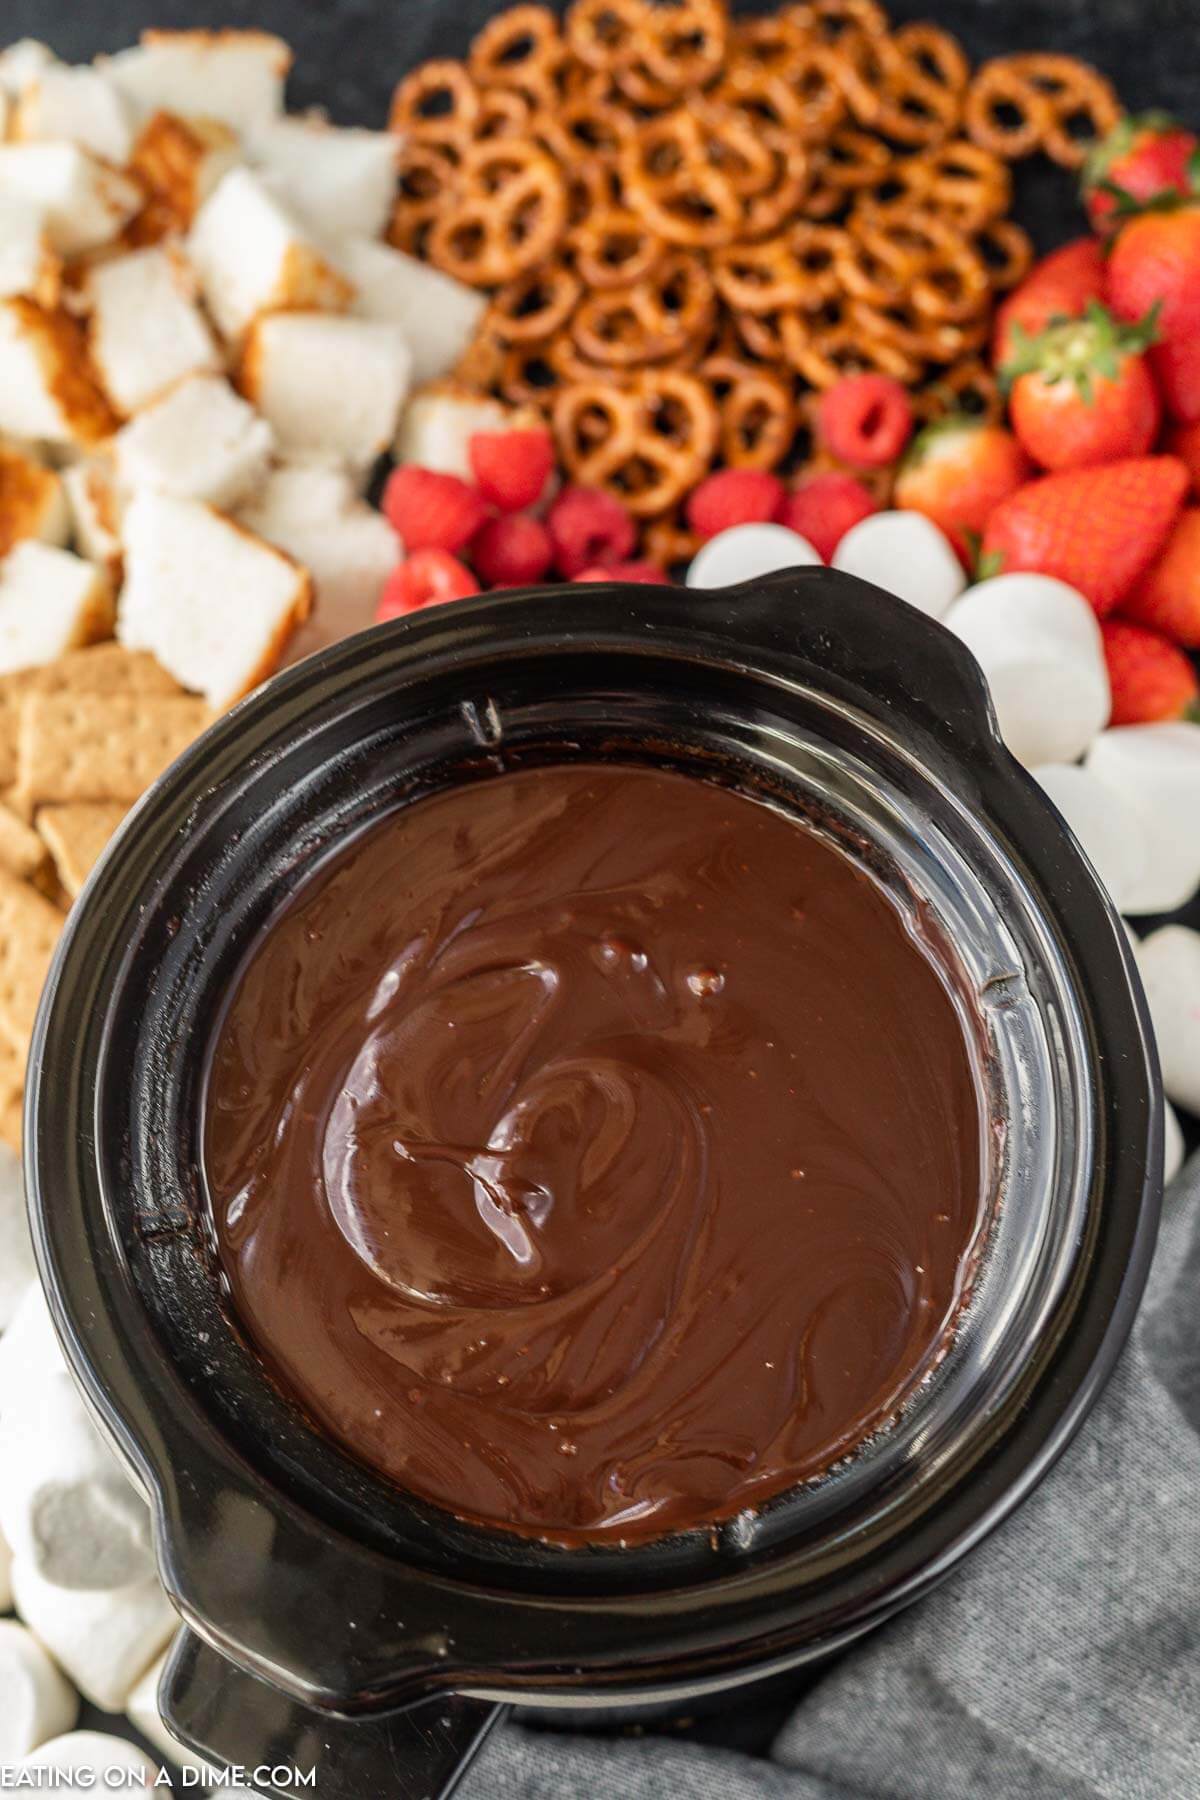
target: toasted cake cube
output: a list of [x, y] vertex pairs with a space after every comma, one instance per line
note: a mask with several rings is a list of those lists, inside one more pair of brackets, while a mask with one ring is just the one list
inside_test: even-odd
[[0, 199], [25, 203], [42, 211], [51, 247], [65, 256], [79, 256], [112, 241], [141, 207], [144, 195], [138, 185], [78, 145], [64, 142], [0, 144]]
[[[161, 110], [146, 121], [134, 145], [128, 165], [150, 192], [147, 209], [154, 217], [160, 236], [167, 231], [183, 232], [190, 228], [197, 211], [222, 178], [240, 159], [239, 141], [230, 128], [214, 120], [198, 119], [188, 121]], [[144, 229], [144, 215], [139, 217], [138, 225]]]
[[27, 539], [38, 540], [54, 545], [65, 545], [70, 532], [70, 514], [60, 475], [25, 453], [10, 446], [0, 445], [0, 557], [6, 556], [17, 542]]
[[283, 40], [261, 30], [148, 30], [142, 33], [138, 46], [97, 60], [105, 73], [137, 107], [146, 112], [165, 110], [185, 117], [196, 116], [216, 119], [242, 134], [263, 126], [282, 111], [284, 86], [293, 55]]
[[469, 440], [474, 433], [503, 431], [510, 422], [511, 414], [499, 400], [457, 392], [450, 388], [431, 388], [416, 394], [403, 412], [394, 450], [398, 462], [413, 463], [440, 472], [455, 474], [465, 480], [474, 479], [469, 458]]
[[0, 298], [26, 297], [50, 309], [58, 304], [61, 291], [62, 264], [50, 245], [44, 210], [20, 200], [0, 199]]
[[[41, 806], [36, 815], [36, 838], [51, 855], [63, 888], [72, 899], [77, 897], [92, 869], [128, 810], [122, 802], [80, 801]], [[4, 833], [0, 829], [0, 850]]]
[[0, 52], [0, 90], [15, 100], [29, 83], [49, 68], [57, 65], [58, 60], [47, 45], [31, 38], [25, 38], [12, 43]]
[[115, 583], [119, 579], [122, 561], [121, 526], [123, 503], [117, 486], [114, 465], [110, 455], [102, 454], [80, 459], [63, 469], [62, 480], [70, 515], [71, 533], [78, 549], [84, 556], [104, 569]]
[[76, 321], [61, 311], [45, 309], [22, 297], [0, 301], [0, 431], [16, 438], [74, 448], [87, 447], [107, 437], [116, 426], [115, 417], [95, 378], [84, 336]]
[[96, 68], [51, 64], [39, 71], [22, 90], [11, 122], [10, 135], [18, 141], [68, 141], [79, 145], [118, 167], [129, 161], [134, 139], [133, 116], [128, 102], [118, 89]]
[[339, 248], [339, 263], [358, 293], [354, 309], [360, 316], [397, 325], [403, 331], [411, 352], [413, 384], [418, 385], [447, 376], [461, 360], [474, 337], [487, 306], [486, 296], [385, 243], [356, 238], [345, 241]]
[[191, 274], [181, 255], [171, 248], [153, 247], [106, 261], [89, 270], [83, 289], [83, 299], [90, 312], [90, 339], [93, 362], [110, 399], [122, 413], [133, 414], [190, 372], [220, 369], [223, 364], [216, 340], [195, 299]]
[[340, 312], [354, 299], [353, 287], [310, 242], [294, 214], [247, 168], [235, 168], [226, 174], [195, 217], [188, 250], [210, 311], [224, 337], [237, 341], [258, 315], [286, 308], [315, 308]]
[[383, 584], [401, 556], [398, 539], [385, 519], [358, 496], [353, 480], [344, 470], [312, 464], [277, 467], [239, 517], [248, 527], [295, 558], [307, 568], [315, 583], [316, 601], [312, 616], [287, 647], [289, 662], [370, 625]]
[[124, 428], [114, 438], [117, 480], [129, 493], [145, 487], [227, 510], [240, 502], [265, 478], [275, 444], [271, 428], [222, 376], [198, 375], [186, 378]]
[[118, 635], [126, 646], [148, 650], [186, 687], [202, 694], [215, 709], [227, 706], [272, 673], [292, 632], [308, 617], [312, 604], [312, 581], [305, 570], [240, 525], [200, 503], [143, 490], [131, 501], [124, 523], [125, 583], [120, 600]]
[[17, 544], [0, 566], [0, 673], [46, 663], [71, 648], [110, 634], [113, 620], [112, 588], [101, 569], [64, 549], [28, 540]]
[[348, 317], [296, 312], [271, 315], [256, 322], [247, 339], [240, 372], [241, 389], [271, 423], [284, 456], [344, 461], [359, 469], [375, 460], [392, 443], [410, 383], [410, 357], [403, 332], [394, 325]]
[[253, 136], [249, 149], [253, 160], [266, 174], [273, 188], [318, 236], [334, 239], [345, 237], [377, 238], [385, 229], [395, 198], [400, 141], [393, 133], [338, 128], [318, 120], [291, 118], [277, 120]]

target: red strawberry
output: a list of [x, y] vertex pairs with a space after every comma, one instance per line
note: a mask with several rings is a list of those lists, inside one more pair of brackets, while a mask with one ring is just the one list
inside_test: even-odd
[[784, 499], [784, 487], [778, 477], [766, 471], [747, 468], [729, 468], [709, 475], [693, 489], [686, 502], [687, 525], [705, 541], [725, 530], [741, 524], [771, 520]]
[[900, 456], [913, 431], [912, 403], [906, 389], [894, 378], [878, 374], [867, 373], [842, 377], [822, 393], [818, 405], [818, 431], [824, 446], [841, 461], [862, 468], [884, 467]]
[[1104, 252], [1096, 239], [1089, 237], [1070, 242], [1040, 261], [997, 311], [993, 341], [993, 359], [998, 367], [1009, 359], [1013, 328], [1018, 325], [1033, 336], [1054, 320], [1069, 319], [1081, 316], [1090, 300], [1103, 297], [1105, 280]]
[[568, 486], [557, 497], [548, 513], [546, 522], [554, 548], [555, 562], [559, 572], [569, 580], [589, 566], [613, 564], [627, 559], [635, 548], [637, 533], [633, 518], [617, 499], [600, 490]]
[[1178, 457], [1188, 469], [1194, 495], [1200, 496], [1200, 420], [1188, 424], [1175, 426], [1168, 435], [1163, 446], [1166, 453]]
[[509, 514], [487, 521], [472, 542], [471, 553], [473, 565], [481, 581], [489, 588], [515, 588], [538, 583], [544, 578], [553, 560], [553, 547], [548, 530], [542, 522], [526, 514]]
[[1018, 323], [1011, 332], [1012, 354], [1000, 373], [1010, 392], [1010, 418], [1017, 438], [1033, 459], [1048, 469], [1063, 469], [1145, 455], [1154, 446], [1161, 420], [1161, 403], [1143, 353], [1156, 338], [1156, 307], [1137, 325], [1119, 324], [1099, 301], [1091, 301], [1083, 318], [1049, 326], [1031, 338]]
[[1118, 605], [1159, 552], [1168, 537], [1187, 488], [1187, 471], [1175, 458], [1155, 457], [1125, 460], [1097, 467], [1059, 471], [1017, 489], [990, 516], [983, 542], [983, 555], [1006, 571], [1029, 570], [1055, 576], [1082, 592], [1102, 617]]
[[1191, 162], [1200, 146], [1197, 137], [1164, 112], [1152, 112], [1141, 115], [1127, 115], [1090, 151], [1083, 169], [1081, 190], [1092, 228], [1102, 233], [1120, 223], [1112, 216], [1130, 204], [1150, 202], [1165, 193], [1192, 194], [1197, 190]]
[[375, 622], [380, 623], [415, 611], [429, 605], [479, 594], [479, 585], [469, 570], [446, 551], [435, 548], [420, 549], [394, 570], [385, 585], [376, 609]]
[[1192, 649], [1200, 649], [1200, 508], [1188, 507], [1180, 516], [1160, 556], [1139, 580], [1123, 603], [1122, 612], [1131, 619], [1165, 634], [1180, 644]]
[[617, 582], [645, 585], [671, 585], [671, 577], [656, 564], [645, 560], [635, 560], [604, 566], [594, 566], [583, 570], [572, 579], [578, 583]]
[[851, 475], [829, 470], [804, 479], [786, 496], [775, 514], [776, 521], [795, 531], [808, 540], [824, 561], [829, 562], [840, 540], [852, 526], [879, 510], [878, 503], [868, 490]]
[[387, 480], [382, 499], [382, 510], [410, 553], [421, 548], [434, 548], [452, 552], [459, 550], [474, 536], [487, 516], [486, 504], [476, 490], [457, 476], [409, 464], [396, 467]]
[[916, 510], [931, 519], [949, 537], [963, 563], [969, 568], [988, 519], [1001, 501], [1032, 478], [1034, 470], [1026, 455], [1007, 428], [961, 413], [929, 425], [919, 433], [902, 462], [894, 490], [894, 504], [901, 509]]
[[1169, 415], [1186, 423], [1200, 418], [1200, 205], [1181, 204], [1169, 208], [1165, 201], [1162, 210], [1146, 210], [1124, 225], [1115, 239], [1108, 262], [1108, 295], [1113, 311], [1123, 319], [1136, 321], [1158, 303], [1159, 339], [1149, 353], [1151, 366], [1158, 380]]
[[1111, 725], [1116, 726], [1177, 720], [1194, 714], [1200, 697], [1200, 683], [1189, 657], [1160, 633], [1119, 619], [1102, 622], [1103, 645], [1112, 695]]
[[474, 433], [467, 444], [472, 471], [481, 493], [487, 501], [504, 512], [519, 512], [535, 505], [543, 494], [555, 466], [554, 440], [548, 430], [537, 428]]

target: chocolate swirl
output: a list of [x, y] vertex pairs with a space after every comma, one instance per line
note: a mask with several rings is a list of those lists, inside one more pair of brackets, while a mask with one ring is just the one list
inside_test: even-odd
[[981, 1214], [980, 1111], [965, 1034], [945, 983], [889, 898], [836, 848], [767, 806], [690, 778], [642, 768], [574, 765], [487, 779], [418, 803], [352, 846], [271, 925], [235, 991], [214, 1052], [206, 1125], [206, 1160], [217, 1238], [237, 1310], [266, 1359], [311, 1414], [361, 1458], [461, 1516], [565, 1542], [644, 1538], [721, 1519], [828, 1467], [887, 1419], [929, 1365], [952, 1325]]

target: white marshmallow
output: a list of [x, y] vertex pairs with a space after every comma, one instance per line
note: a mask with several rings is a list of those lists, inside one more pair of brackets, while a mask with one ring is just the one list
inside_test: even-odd
[[144, 202], [140, 187], [78, 145], [62, 142], [0, 145], [0, 198], [21, 202], [44, 211], [50, 246], [65, 256], [79, 256], [113, 240]]
[[6, 1541], [0, 1534], [0, 1614], [9, 1612], [13, 1604], [13, 1598], [11, 1582], [12, 1552]]
[[159, 1708], [158, 1691], [169, 1653], [164, 1653], [141, 1677], [129, 1699], [126, 1709], [127, 1717], [142, 1734], [161, 1754], [180, 1767], [202, 1773], [213, 1765], [187, 1748], [170, 1732], [163, 1719]]
[[311, 578], [290, 559], [231, 520], [198, 503], [144, 490], [132, 500], [124, 519], [125, 583], [120, 599], [117, 636], [130, 648], [148, 650], [185, 686], [204, 695], [214, 709], [228, 706], [273, 671], [293, 630], [308, 617], [312, 602]]
[[13, 1563], [12, 1580], [17, 1611], [86, 1698], [104, 1711], [122, 1712], [139, 1678], [163, 1649], [179, 1621], [155, 1578], [107, 1592], [60, 1588], [46, 1581], [33, 1566], [18, 1557]]
[[28, 1628], [15, 1621], [4, 1620], [0, 1622], [0, 1767], [8, 1765], [50, 1740], [71, 1730], [79, 1714], [78, 1695]]
[[102, 568], [115, 584], [119, 579], [122, 563], [121, 524], [124, 504], [117, 485], [111, 456], [96, 456], [82, 459], [64, 469], [62, 478], [71, 518], [71, 526], [76, 545], [81, 554]]
[[0, 52], [0, 91], [16, 100], [25, 87], [47, 69], [57, 65], [58, 60], [48, 46], [34, 39], [24, 38], [13, 43]]
[[395, 445], [395, 460], [473, 480], [469, 451], [470, 437], [476, 433], [504, 431], [511, 421], [509, 410], [498, 400], [444, 391], [416, 393], [403, 412]]
[[96, 1794], [118, 1791], [129, 1793], [154, 1788], [159, 1771], [152, 1761], [136, 1746], [118, 1737], [93, 1731], [78, 1731], [52, 1739], [22, 1759], [18, 1767], [20, 1772], [46, 1770], [56, 1772], [51, 1790], [62, 1800], [96, 1800]]
[[20, 298], [0, 300], [0, 432], [20, 440], [76, 450], [92, 445], [107, 434], [115, 421], [94, 376], [78, 326], [62, 314], [47, 312], [29, 301]]
[[1013, 755], [1029, 767], [1050, 763], [1071, 763], [1082, 755], [1107, 722], [1112, 703], [1098, 622], [1089, 604], [1075, 589], [1051, 577], [1019, 573], [992, 578], [971, 588], [948, 610], [943, 623], [971, 649], [987, 678], [1002, 737]]
[[1145, 870], [1148, 850], [1136, 810], [1121, 796], [1108, 789], [1088, 770], [1076, 764], [1048, 764], [1033, 768], [1032, 773], [1066, 821], [1103, 882], [1116, 908], [1122, 910]]
[[284, 86], [292, 55], [283, 40], [258, 30], [196, 30], [146, 30], [136, 47], [97, 60], [102, 71], [141, 112], [164, 110], [181, 116], [213, 117], [241, 134], [262, 128], [282, 111]]
[[0, 1528], [18, 1561], [27, 1561], [43, 1579], [67, 1590], [117, 1590], [153, 1574], [150, 1511], [95, 1428], [69, 1375], [52, 1368], [22, 1394], [8, 1393], [0, 1423]]
[[694, 588], [716, 588], [746, 581], [783, 569], [820, 564], [822, 559], [806, 538], [782, 525], [764, 522], [738, 525], [717, 533], [702, 546], [691, 563], [687, 577], [687, 585]]
[[0, 1144], [0, 1333], [8, 1328], [28, 1288], [37, 1278], [25, 1200], [24, 1184], [20, 1159], [7, 1145]]
[[316, 465], [290, 465], [275, 470], [239, 517], [251, 530], [288, 553], [308, 569], [317, 587], [314, 612], [289, 645], [287, 659], [291, 663], [326, 645], [370, 625], [382, 586], [403, 555], [397, 537], [385, 519], [372, 507], [359, 499], [352, 479], [345, 471]]
[[377, 238], [385, 229], [395, 197], [400, 144], [393, 133], [356, 129], [341, 129], [316, 119], [286, 118], [275, 121], [254, 134], [249, 150], [254, 161], [267, 173], [272, 186], [318, 236], [330, 239], [349, 237]]
[[45, 663], [72, 649], [108, 635], [112, 628], [113, 602], [110, 584], [101, 569], [72, 553], [40, 542], [28, 540], [18, 543], [0, 565], [0, 674]]
[[1126, 911], [1136, 914], [1174, 911], [1187, 902], [1200, 882], [1200, 834], [1191, 824], [1200, 817], [1200, 725], [1182, 722], [1116, 727], [1098, 735], [1089, 753], [1086, 766], [1110, 790], [1121, 795], [1137, 812], [1147, 844], [1147, 861], [1144, 873], [1125, 903]]
[[342, 461], [361, 470], [377, 459], [392, 444], [410, 384], [410, 357], [402, 331], [394, 325], [320, 313], [274, 313], [256, 322], [247, 341], [240, 380], [243, 391], [270, 422], [284, 456]]
[[343, 310], [353, 302], [354, 289], [309, 240], [301, 223], [249, 168], [230, 169], [197, 212], [189, 238], [189, 250], [208, 308], [224, 337], [237, 341], [258, 315], [282, 308]]
[[130, 493], [144, 487], [226, 509], [236, 506], [265, 478], [274, 446], [273, 431], [221, 376], [195, 375], [183, 380], [121, 430], [114, 439], [116, 478]]
[[8, 546], [27, 538], [58, 546], [65, 545], [70, 531], [70, 515], [62, 480], [56, 472], [17, 449], [0, 444], [0, 544]]
[[223, 364], [216, 341], [195, 299], [193, 278], [182, 257], [170, 249], [148, 248], [104, 262], [89, 272], [82, 295], [90, 312], [92, 358], [111, 401], [123, 413], [130, 414], [145, 406], [190, 372], [221, 370]]
[[384, 243], [355, 238], [339, 246], [338, 263], [358, 292], [354, 310], [361, 316], [397, 325], [403, 330], [411, 355], [414, 386], [448, 376], [462, 358], [475, 335], [487, 305], [486, 296], [425, 263]]
[[127, 100], [99, 69], [51, 64], [37, 74], [22, 91], [12, 124], [11, 135], [19, 141], [70, 141], [117, 167], [128, 162], [134, 142], [133, 116]]
[[0, 298], [25, 297], [45, 307], [54, 307], [60, 298], [62, 265], [50, 245], [44, 208], [23, 200], [0, 196]]
[[1185, 1145], [1181, 1126], [1178, 1117], [1169, 1102], [1164, 1100], [1164, 1185], [1169, 1184], [1182, 1167], [1185, 1153]]
[[876, 513], [858, 522], [840, 539], [832, 559], [832, 567], [882, 588], [936, 619], [940, 619], [967, 584], [963, 568], [948, 540], [936, 525], [919, 513], [898, 510]]
[[14, 1404], [19, 1404], [22, 1394], [31, 1391], [53, 1375], [67, 1376], [67, 1368], [61, 1352], [49, 1309], [40, 1284], [35, 1280], [25, 1290], [0, 1341], [0, 1420]]
[[1200, 1115], [1200, 932], [1175, 924], [1164, 926], [1142, 940], [1136, 953], [1157, 1042], [1165, 1092], [1171, 1101]]

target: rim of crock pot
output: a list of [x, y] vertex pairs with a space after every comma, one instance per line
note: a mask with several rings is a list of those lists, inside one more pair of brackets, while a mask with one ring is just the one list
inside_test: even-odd
[[[1055, 948], [1080, 993], [1079, 943], [1095, 979], [1081, 1020], [1099, 1076], [1088, 1229], [1060, 1302], [1066, 1311], [1031, 1358], [1020, 1406], [1003, 1409], [966, 1471], [867, 1562], [834, 1569], [816, 1606], [796, 1607], [787, 1550], [757, 1568], [747, 1545], [729, 1541], [721, 1574], [690, 1587], [621, 1595], [504, 1593], [406, 1565], [349, 1539], [278, 1487], [270, 1496], [270, 1525], [288, 1536], [292, 1559], [310, 1552], [353, 1562], [400, 1598], [412, 1622], [374, 1656], [358, 1645], [335, 1681], [326, 1657], [300, 1672], [272, 1654], [270, 1629], [246, 1642], [246, 1619], [218, 1619], [224, 1583], [198, 1579], [188, 1528], [197, 1467], [223, 1482], [233, 1535], [263, 1521], [262, 1476], [228, 1443], [153, 1340], [111, 1231], [94, 1125], [83, 1103], [102, 1072], [95, 1030], [76, 1032], [72, 996], [104, 925], [129, 908], [117, 896], [138, 843], [186, 828], [225, 780], [259, 761], [287, 715], [292, 723], [347, 687], [364, 661], [386, 666], [494, 656], [496, 631], [522, 653], [554, 645], [554, 596], [530, 592], [369, 633], [301, 665], [234, 710], [146, 796], [95, 874], [63, 937], [37, 1027], [34, 1067], [56, 1069], [56, 1084], [32, 1083], [27, 1122], [39, 1257], [69, 1354], [96, 1409], [155, 1500], [161, 1570], [190, 1624], [235, 1660], [320, 1704], [354, 1708], [452, 1685], [493, 1693], [543, 1684], [672, 1693], [680, 1681], [736, 1679], [796, 1660], [797, 1633], [823, 1645], [863, 1628], [932, 1583], [1030, 1487], [1068, 1439], [1110, 1369], [1133, 1316], [1153, 1237], [1158, 1114], [1148, 1029], [1122, 929], [1091, 871], [1062, 831], [1045, 832], [1054, 810], [1002, 748], [975, 664], [949, 634], [864, 585], [805, 570], [721, 594], [574, 589], [568, 606], [573, 648], [672, 651], [760, 673], [764, 660], [861, 709], [860, 666], [838, 662], [831, 617], [851, 642], [856, 626], [875, 626], [877, 666], [865, 679], [893, 687], [901, 632], [937, 663], [944, 712], [923, 722], [971, 772], [983, 811], [1006, 827], [1056, 931], [1062, 920], [1052, 898], [1064, 879], [1071, 890], [1073, 946], [1061, 934]], [[542, 1643], [506, 1657], [524, 1632]], [[876, 724], [888, 710], [877, 694]], [[780, 632], [780, 609], [795, 627]]]

